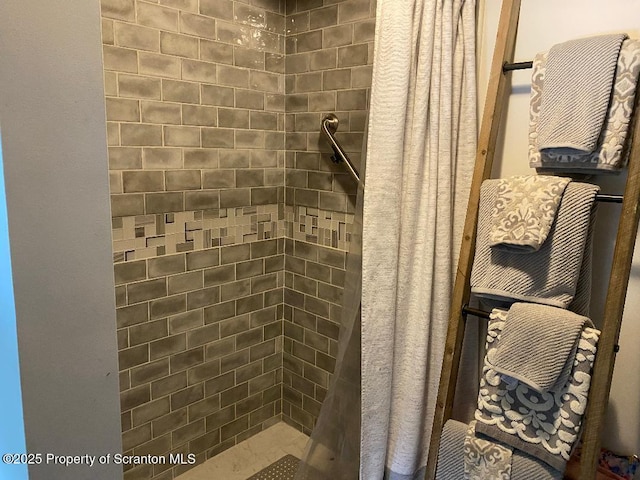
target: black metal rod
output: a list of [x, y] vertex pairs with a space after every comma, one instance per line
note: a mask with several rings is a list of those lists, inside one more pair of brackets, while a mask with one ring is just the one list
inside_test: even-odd
[[[471, 315], [475, 316], [479, 318], [490, 319], [490, 312], [475, 308], [469, 306], [465, 304], [462, 308], [462, 313], [464, 316]], [[620, 348], [618, 343], [614, 347], [614, 352], [619, 352]]]
[[605, 203], [622, 203], [623, 199], [622, 195], [600, 194], [596, 194], [596, 201], [602, 202]]
[[526, 61], [528, 62], [505, 63], [503, 66], [503, 73], [505, 73], [509, 71], [527, 69], [532, 68], [534, 62], [530, 61]]

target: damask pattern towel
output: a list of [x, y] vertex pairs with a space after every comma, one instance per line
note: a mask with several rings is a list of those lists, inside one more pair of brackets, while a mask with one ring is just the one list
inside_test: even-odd
[[523, 255], [490, 247], [489, 240], [491, 225], [491, 215], [498, 189], [499, 180], [487, 180], [482, 183], [475, 257], [470, 281], [472, 292], [486, 298], [511, 302], [518, 300], [570, 309], [578, 314], [588, 316], [588, 311], [591, 286], [591, 268], [590, 259], [594, 205], [598, 186], [577, 182], [570, 182], [566, 188], [554, 223], [546, 241], [538, 251]]
[[475, 430], [476, 421], [472, 421], [469, 425], [464, 441], [464, 480], [486, 480], [491, 479], [510, 480], [512, 471], [512, 459], [513, 449], [507, 445], [503, 445], [495, 440], [478, 435]]
[[485, 359], [478, 398], [478, 408], [475, 413], [476, 431], [527, 453], [543, 461], [555, 469], [563, 471], [580, 434], [583, 416], [586, 410], [593, 364], [600, 332], [592, 328], [586, 328], [582, 331], [571, 373], [566, 383], [561, 387], [545, 393], [538, 393], [519, 381], [506, 381], [504, 377], [491, 368], [507, 314], [505, 310], [493, 309], [488, 328]]
[[538, 128], [542, 93], [546, 75], [546, 65], [548, 52], [539, 53], [534, 57], [531, 89], [529, 138], [529, 162], [531, 167], [543, 171], [563, 170], [569, 172], [596, 173], [618, 173], [627, 164], [632, 129], [631, 122], [640, 72], [640, 40], [628, 39], [623, 42], [618, 59], [612, 97], [607, 112], [604, 126], [599, 138], [595, 151], [585, 154], [567, 154], [551, 150], [539, 151], [538, 146]]
[[538, 175], [528, 175], [526, 176], [515, 176], [499, 180], [495, 204], [492, 213], [492, 225], [490, 235], [489, 246], [524, 253], [533, 252], [539, 250], [549, 234], [565, 189], [571, 179], [562, 177]]
[[[436, 480], [461, 480], [465, 478], [464, 467], [464, 443], [468, 430], [468, 425], [454, 420], [448, 420], [444, 426], [441, 438], [436, 471]], [[562, 473], [552, 468], [543, 462], [523, 452], [514, 449], [511, 458], [511, 480], [562, 480]]]
[[547, 62], [547, 75], [541, 98], [538, 144], [539, 150], [552, 149], [560, 149], [569, 153], [590, 153], [596, 149], [597, 141], [603, 127], [613, 86], [616, 66], [623, 40], [627, 38], [627, 34], [611, 34], [591, 37], [569, 41], [555, 45], [550, 50]]

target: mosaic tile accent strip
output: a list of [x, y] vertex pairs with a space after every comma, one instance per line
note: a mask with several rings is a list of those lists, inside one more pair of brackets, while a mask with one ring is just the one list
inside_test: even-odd
[[285, 206], [286, 236], [290, 238], [348, 251], [351, 239], [354, 218], [353, 214], [342, 213], [301, 206]]
[[277, 204], [212, 210], [203, 210], [150, 215], [143, 215], [113, 218], [112, 226], [114, 262], [130, 261], [177, 253], [204, 249], [219, 246], [238, 244], [283, 237], [285, 232], [285, 224]]

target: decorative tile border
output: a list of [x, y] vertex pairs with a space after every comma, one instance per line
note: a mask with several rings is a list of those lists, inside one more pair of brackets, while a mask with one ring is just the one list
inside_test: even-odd
[[144, 215], [113, 218], [112, 230], [114, 262], [130, 261], [176, 253], [204, 249], [219, 246], [245, 243], [281, 237], [285, 235], [285, 222], [277, 204], [269, 205], [232, 208], [215, 210], [203, 210], [150, 215]]
[[286, 233], [288, 238], [305, 241], [346, 251], [350, 250], [349, 249], [354, 218], [353, 214], [341, 213], [300, 206], [285, 206]]

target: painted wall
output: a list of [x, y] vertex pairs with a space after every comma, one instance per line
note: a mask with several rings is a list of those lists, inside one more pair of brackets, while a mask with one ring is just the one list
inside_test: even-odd
[[[640, 37], [640, 3], [632, 0], [614, 0], [603, 2], [576, 0], [563, 1], [541, 0], [534, 2], [526, 1], [522, 2], [515, 57], [516, 61], [531, 60], [535, 54], [563, 41], [584, 36], [624, 31], [634, 38]], [[640, 258], [636, 253], [632, 269], [620, 341], [621, 350], [617, 357], [617, 365], [615, 370], [603, 445], [620, 453], [635, 454], [640, 453], [640, 376], [636, 375], [640, 368], [640, 351], [637, 347], [637, 340], [640, 336], [640, 321], [635, 313], [640, 307]], [[530, 96], [530, 70], [512, 73], [512, 89], [499, 143], [493, 177], [501, 177], [518, 174], [528, 174], [534, 171], [528, 167], [527, 147], [529, 94]], [[594, 264], [594, 289], [592, 297], [592, 317], [595, 323], [601, 318], [620, 205], [600, 205], [596, 228]], [[479, 90], [480, 104], [484, 105], [484, 98], [494, 45], [501, 1], [480, 1], [479, 74]], [[613, 178], [599, 177], [591, 181], [600, 185], [605, 193], [619, 193], [623, 191], [625, 176]]]
[[[0, 3], [0, 110], [18, 336], [27, 452], [78, 455], [115, 453], [121, 450], [119, 418], [114, 289], [111, 252], [104, 95], [102, 81], [99, 4], [97, 0], [7, 0]], [[30, 467], [30, 479], [116, 479], [122, 476], [121, 466], [68, 467], [48, 465]]]

